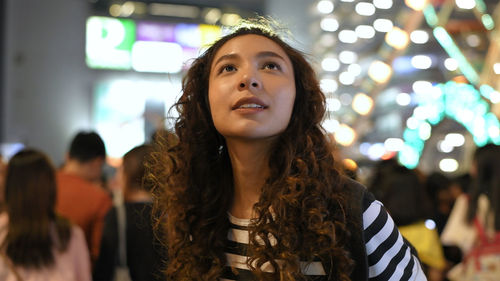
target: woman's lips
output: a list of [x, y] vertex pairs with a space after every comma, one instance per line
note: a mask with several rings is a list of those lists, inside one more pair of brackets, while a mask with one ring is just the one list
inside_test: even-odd
[[267, 108], [267, 107], [264, 102], [259, 99], [260, 98], [253, 97], [249, 97], [247, 98], [242, 98], [237, 101], [232, 107], [232, 110], [241, 109], [263, 109]]

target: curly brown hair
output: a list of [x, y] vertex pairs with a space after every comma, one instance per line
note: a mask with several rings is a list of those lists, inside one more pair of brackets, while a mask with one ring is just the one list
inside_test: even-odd
[[[320, 124], [325, 113], [325, 97], [320, 88], [314, 72], [304, 55], [286, 43], [267, 28], [255, 25], [241, 27], [232, 33], [221, 38], [195, 60], [183, 80], [183, 94], [175, 105], [179, 115], [175, 127], [179, 142], [173, 146], [161, 143], [150, 164], [150, 178], [155, 184], [155, 212], [158, 226], [165, 236], [168, 249], [167, 275], [169, 280], [217, 280], [226, 262], [224, 248], [229, 228], [228, 212], [233, 199], [233, 178], [230, 159], [223, 136], [219, 134], [214, 126], [208, 104], [208, 85], [211, 64], [216, 53], [225, 43], [236, 37], [248, 34], [263, 36], [278, 44], [292, 61], [296, 86], [296, 96], [291, 119], [286, 129], [275, 141], [269, 160], [270, 174], [262, 188], [260, 200], [253, 208], [257, 216], [250, 226], [249, 260], [247, 264], [259, 280], [267, 280], [259, 267], [268, 261], [275, 269], [271, 280], [307, 280], [301, 272], [299, 261], [312, 261], [319, 258], [324, 262], [335, 264], [328, 273], [331, 280], [348, 280], [353, 264], [345, 244], [350, 235], [346, 227], [345, 200], [342, 194], [342, 178], [334, 162], [331, 145], [325, 136]], [[277, 238], [276, 244], [269, 242], [270, 235]]]

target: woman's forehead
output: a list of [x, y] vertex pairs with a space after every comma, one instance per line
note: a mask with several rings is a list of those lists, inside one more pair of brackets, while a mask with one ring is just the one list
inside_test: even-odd
[[267, 37], [262, 35], [252, 34], [244, 34], [232, 38], [223, 44], [215, 54], [213, 61], [213, 63], [216, 62], [219, 57], [229, 54], [250, 54], [257, 53], [265, 51], [269, 51], [274, 52], [285, 58], [285, 60], [291, 61], [283, 48], [277, 43], [271, 39]]

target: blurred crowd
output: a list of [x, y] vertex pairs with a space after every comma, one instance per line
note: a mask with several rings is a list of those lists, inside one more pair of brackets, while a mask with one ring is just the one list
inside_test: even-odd
[[[498, 164], [500, 159], [500, 146], [491, 144], [476, 148], [470, 169], [467, 173], [451, 177], [445, 174], [437, 172], [425, 174], [417, 169], [409, 169], [401, 165], [394, 159], [380, 161], [374, 166], [371, 177], [367, 186], [377, 199], [381, 201], [393, 218], [401, 233], [417, 250], [427, 276], [428, 280], [498, 280], [498, 275], [492, 279], [472, 278], [464, 267], [464, 262], [470, 259], [473, 248], [480, 244], [481, 240], [476, 222], [480, 222], [481, 227], [487, 234], [487, 238], [493, 245], [500, 241], [495, 241], [495, 237], [500, 229], [500, 213], [498, 207], [500, 200], [500, 168]], [[481, 267], [479, 257], [482, 253], [476, 255], [476, 266], [478, 271]], [[490, 255], [498, 260], [499, 252], [494, 252], [491, 247]]]
[[[0, 253], [0, 280], [46, 280], [57, 281], [82, 280], [161, 280], [162, 252], [161, 239], [154, 234], [152, 216], [152, 198], [151, 185], [145, 182], [145, 163], [153, 148], [153, 144], [144, 144], [133, 148], [122, 157], [121, 165], [115, 169], [113, 176], [106, 177], [103, 169], [106, 165], [106, 150], [102, 138], [95, 132], [80, 131], [76, 134], [69, 145], [64, 163], [57, 168], [43, 151], [31, 148], [25, 148], [13, 155], [7, 163], [0, 161]], [[117, 261], [120, 255], [125, 256], [127, 279], [115, 279]], [[120, 239], [124, 239], [124, 255], [120, 250]], [[119, 216], [124, 213], [121, 223]]]
[[[125, 154], [113, 177], [107, 178], [102, 174], [106, 159], [106, 151], [104, 143], [98, 133], [81, 131], [77, 133], [69, 145], [65, 162], [56, 168], [45, 152], [27, 147], [16, 154], [6, 163], [0, 161], [0, 280], [43, 280], [36, 277], [43, 276], [44, 280], [115, 280], [116, 268], [120, 255], [124, 255], [128, 270], [127, 274], [131, 280], [161, 280], [165, 249], [154, 227], [151, 184], [146, 180], [146, 163], [154, 148], [154, 144], [145, 144], [135, 147]], [[452, 177], [438, 172], [425, 174], [416, 169], [409, 169], [401, 165], [394, 159], [379, 161], [373, 166], [366, 186], [386, 208], [394, 220], [404, 238], [411, 242], [417, 251], [428, 279], [432, 281], [454, 280], [453, 271], [470, 253], [480, 239], [477, 225], [483, 226], [486, 237], [494, 237], [500, 228], [500, 165], [496, 165], [500, 157], [500, 146], [489, 144], [476, 149], [469, 173]], [[152, 139], [162, 138], [164, 142], [176, 142], [175, 135], [163, 131], [157, 133]], [[125, 238], [125, 253], [121, 252], [120, 240]], [[356, 179], [356, 171], [348, 170], [348, 176]], [[121, 210], [125, 211], [120, 224]]]

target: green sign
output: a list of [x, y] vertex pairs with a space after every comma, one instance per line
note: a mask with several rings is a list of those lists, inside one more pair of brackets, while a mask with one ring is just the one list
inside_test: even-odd
[[86, 46], [86, 62], [89, 67], [94, 68], [101, 68], [122, 69], [126, 70], [131, 69], [131, 55], [132, 47], [135, 41], [135, 31], [136, 27], [134, 21], [125, 19], [102, 17], [90, 17], [87, 21]]

